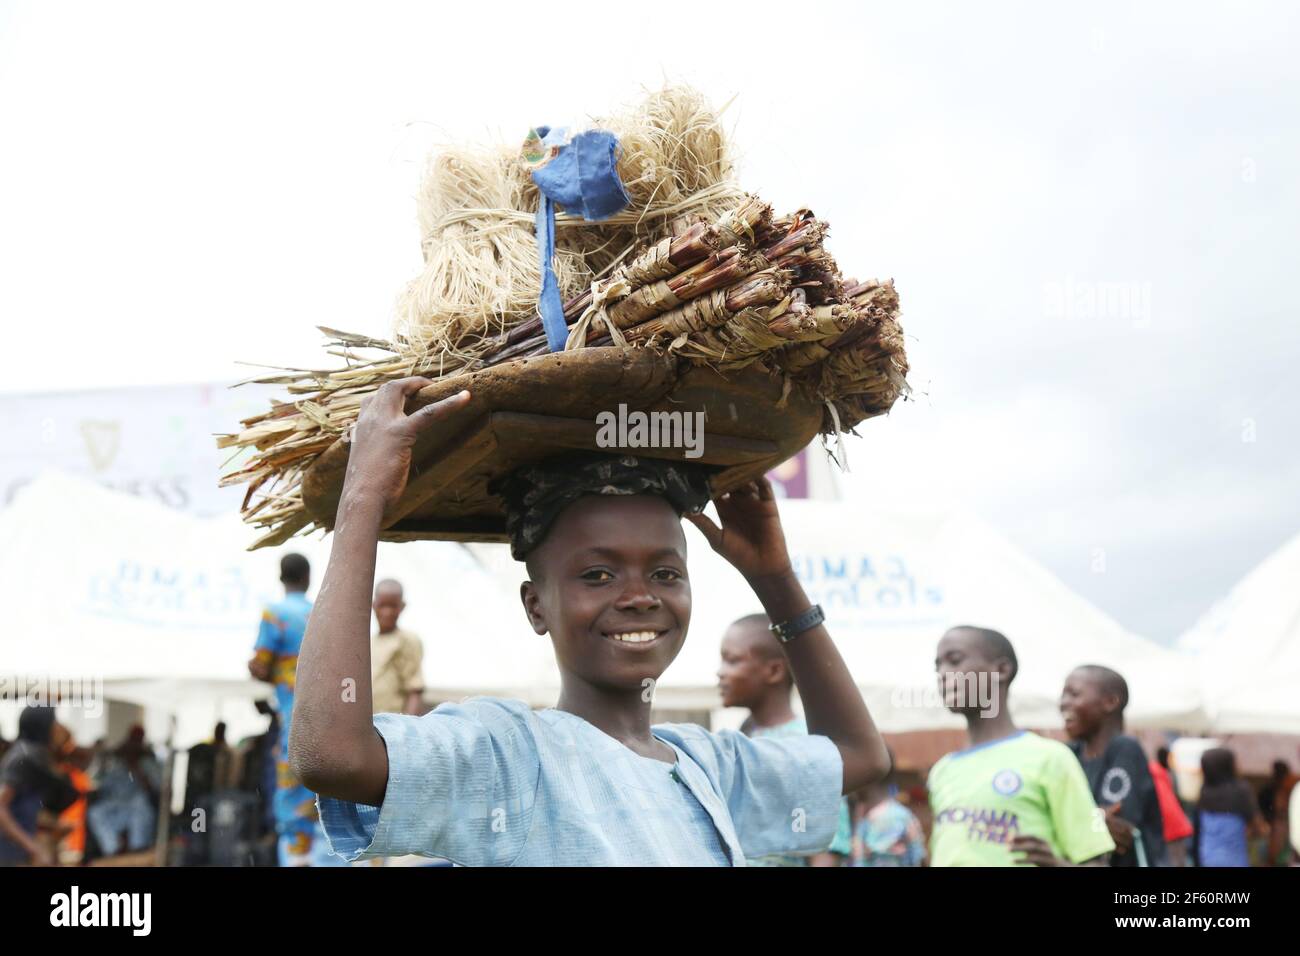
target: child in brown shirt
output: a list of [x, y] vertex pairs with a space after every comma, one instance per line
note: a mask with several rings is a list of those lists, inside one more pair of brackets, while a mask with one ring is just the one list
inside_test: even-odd
[[398, 619], [405, 608], [402, 585], [391, 578], [377, 583], [372, 606], [379, 630], [371, 639], [373, 713], [398, 713], [420, 716], [425, 710], [422, 697], [424, 689], [422, 666], [423, 651], [421, 641], [416, 635], [398, 628]]

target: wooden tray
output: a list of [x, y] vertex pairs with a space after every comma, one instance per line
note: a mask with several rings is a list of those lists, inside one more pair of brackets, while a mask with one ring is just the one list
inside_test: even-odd
[[[797, 453], [820, 432], [823, 408], [793, 391], [778, 408], [783, 382], [758, 367], [724, 375], [640, 348], [605, 347], [581, 349], [519, 360], [435, 383], [418, 392], [409, 403], [412, 410], [467, 388], [474, 394], [469, 406], [441, 423], [436, 434], [416, 444], [408, 486], [398, 506], [386, 516], [381, 540], [507, 541], [501, 501], [486, 490], [489, 481], [519, 466], [569, 450], [602, 450], [597, 443], [597, 415], [626, 405], [628, 411], [705, 411], [702, 456], [692, 462], [718, 467], [710, 482], [717, 495], [758, 477]], [[350, 446], [338, 440], [304, 474], [303, 497], [309, 515], [322, 526], [333, 528]], [[681, 448], [626, 448], [625, 453], [687, 461]]]

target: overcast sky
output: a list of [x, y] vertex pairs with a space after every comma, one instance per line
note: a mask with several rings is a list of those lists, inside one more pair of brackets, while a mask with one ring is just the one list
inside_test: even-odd
[[317, 324], [386, 335], [395, 294], [420, 264], [413, 195], [423, 156], [438, 139], [518, 141], [533, 123], [574, 124], [669, 78], [692, 82], [731, 107], [744, 184], [783, 209], [807, 205], [832, 223], [831, 249], [849, 273], [894, 277], [902, 299], [916, 400], [862, 427], [851, 445], [847, 495], [970, 507], [1135, 633], [1170, 641], [1267, 554], [1300, 529], [1300, 283], [1294, 281], [1300, 247], [1300, 62], [1296, 11], [1283, 4], [976, 4], [662, 3], [651, 10], [617, 4], [350, 4], [0, 4], [0, 316], [8, 346], [0, 390], [11, 392], [243, 378], [237, 360], [319, 365]]

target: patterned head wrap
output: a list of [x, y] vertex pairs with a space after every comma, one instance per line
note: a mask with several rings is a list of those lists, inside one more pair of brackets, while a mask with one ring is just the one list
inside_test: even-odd
[[708, 481], [709, 469], [697, 465], [628, 455], [616, 456], [605, 453], [581, 453], [552, 459], [520, 468], [491, 482], [489, 491], [503, 498], [512, 556], [520, 561], [541, 542], [562, 510], [583, 495], [657, 495], [666, 499], [679, 514], [701, 512], [712, 497]]

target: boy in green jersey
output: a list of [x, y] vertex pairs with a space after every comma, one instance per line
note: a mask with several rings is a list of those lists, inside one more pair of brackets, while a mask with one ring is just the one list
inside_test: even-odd
[[1042, 866], [1105, 865], [1115, 847], [1078, 761], [1064, 744], [1015, 727], [1007, 707], [1008, 691], [1018, 666], [1013, 647], [1000, 632], [963, 625], [947, 631], [939, 642], [935, 665], [945, 707], [967, 719], [970, 747], [944, 756], [931, 770], [927, 781], [932, 807], [931, 866]]

